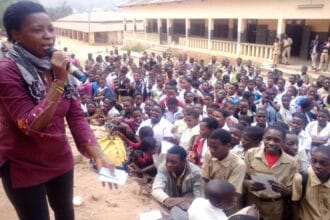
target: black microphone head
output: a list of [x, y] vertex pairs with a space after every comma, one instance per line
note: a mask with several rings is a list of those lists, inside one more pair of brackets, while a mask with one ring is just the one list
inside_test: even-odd
[[47, 50], [46, 48], [47, 57], [48, 55], [51, 59], [53, 53], [58, 50], [54, 48], [49, 48]]

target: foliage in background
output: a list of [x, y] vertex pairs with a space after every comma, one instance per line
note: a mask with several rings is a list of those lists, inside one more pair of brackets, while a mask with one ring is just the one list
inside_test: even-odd
[[68, 2], [64, 2], [60, 5], [55, 7], [46, 8], [47, 11], [49, 15], [52, 20], [53, 21], [70, 15], [73, 14], [73, 9], [66, 3]]

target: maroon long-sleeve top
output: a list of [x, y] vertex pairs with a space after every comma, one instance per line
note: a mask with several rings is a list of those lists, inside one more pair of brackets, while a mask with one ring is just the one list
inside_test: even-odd
[[79, 99], [71, 99], [61, 98], [53, 117], [47, 126], [41, 131], [36, 131], [31, 128], [34, 121], [45, 111], [51, 106], [52, 101], [44, 99], [38, 104], [35, 103], [29, 93], [28, 88], [21, 75], [15, 63], [8, 59], [0, 60], [0, 166], [8, 160], [10, 164], [12, 184], [14, 188], [27, 187], [40, 184], [60, 175], [65, 173], [73, 168], [73, 158], [71, 148], [65, 134], [65, 125], [64, 120], [66, 119], [78, 149], [84, 156], [90, 157], [86, 147], [89, 146], [98, 146], [98, 143], [93, 132], [92, 132], [81, 108]]

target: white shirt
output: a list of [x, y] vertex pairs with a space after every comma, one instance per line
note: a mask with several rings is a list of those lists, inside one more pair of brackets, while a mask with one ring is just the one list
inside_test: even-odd
[[137, 135], [141, 127], [148, 126], [152, 128], [154, 132], [154, 137], [158, 143], [161, 143], [164, 137], [174, 137], [174, 135], [172, 133], [173, 124], [167, 120], [162, 117], [160, 121], [157, 124], [153, 125], [152, 126], [151, 119], [149, 119], [147, 120], [142, 122], [139, 127], [137, 131]]
[[228, 218], [222, 209], [216, 207], [211, 204], [208, 199], [202, 198], [196, 198], [192, 203], [188, 210], [188, 212], [189, 220], [204, 220], [202, 219], [209, 220], [227, 220]]
[[197, 125], [190, 129], [191, 128], [187, 128], [187, 129], [183, 131], [181, 136], [179, 145], [183, 147], [183, 148], [187, 150], [188, 148], [189, 143], [191, 139], [194, 135], [198, 135], [199, 134], [199, 130], [200, 130], [199, 124], [197, 124]]
[[327, 144], [330, 144], [330, 124], [328, 121], [325, 127], [319, 132], [318, 131], [318, 121], [311, 121], [306, 127], [305, 129], [306, 133], [310, 135], [312, 137], [317, 137], [319, 139], [323, 139], [327, 141], [326, 145]]
[[302, 130], [298, 135], [298, 151], [306, 150], [310, 151], [311, 149], [312, 140], [309, 134], [304, 130]]

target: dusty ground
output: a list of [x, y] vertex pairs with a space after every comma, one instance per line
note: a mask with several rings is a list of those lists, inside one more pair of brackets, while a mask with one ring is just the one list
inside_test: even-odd
[[[73, 143], [72, 145], [76, 163], [75, 168], [74, 196], [79, 196], [83, 198], [83, 205], [75, 207], [76, 219], [81, 220], [134, 220], [138, 219], [139, 213], [148, 211], [154, 209], [160, 208], [158, 203], [151, 199], [150, 194], [134, 180], [129, 179], [127, 184], [116, 189], [110, 190], [109, 187], [102, 187], [102, 186], [98, 179], [98, 175], [91, 170], [87, 159], [81, 157], [75, 148]], [[6, 219], [8, 220], [17, 219], [17, 216], [11, 204], [5, 194], [1, 184], [0, 189], [0, 219]], [[98, 137], [103, 137], [104, 133], [100, 128], [92, 127]], [[70, 134], [67, 135], [71, 144], [73, 142]]]

